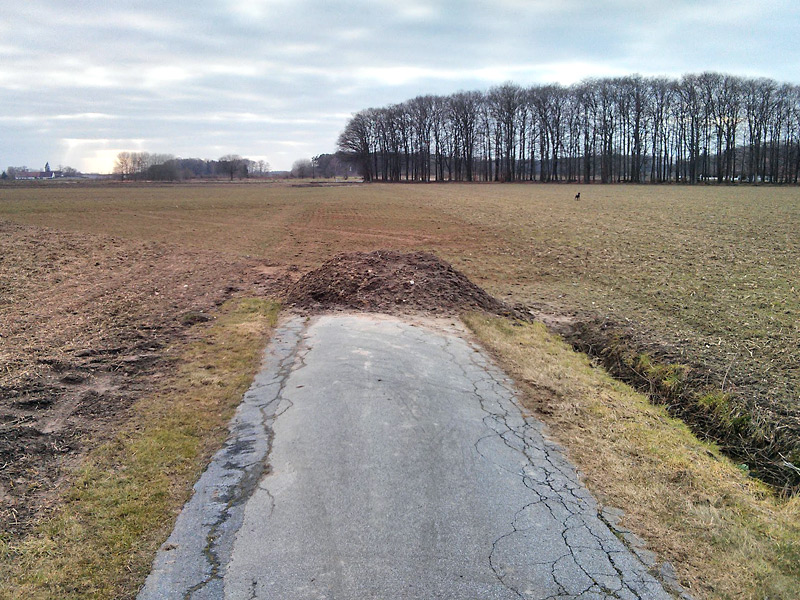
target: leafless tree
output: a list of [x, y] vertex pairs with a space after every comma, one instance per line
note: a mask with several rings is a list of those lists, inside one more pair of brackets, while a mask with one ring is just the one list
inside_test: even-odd
[[235, 154], [229, 154], [219, 158], [217, 162], [217, 168], [219, 172], [228, 176], [232, 182], [235, 177], [245, 177], [248, 175], [247, 164], [248, 161], [239, 155]]
[[510, 82], [487, 91], [459, 92], [447, 97], [420, 96], [399, 104], [360, 111], [348, 122], [338, 141], [342, 156], [357, 166], [365, 179], [430, 181], [453, 180], [513, 181], [538, 179], [542, 181], [660, 182], [675, 181], [687, 183], [749, 181], [797, 182], [800, 172], [800, 93], [798, 87], [765, 79], [750, 79], [709, 72], [674, 79], [633, 76], [587, 80], [571, 86], [539, 85], [524, 89]]
[[310, 178], [314, 176], [313, 168], [313, 164], [311, 160], [307, 158], [302, 158], [294, 161], [291, 171], [292, 177], [299, 178]]

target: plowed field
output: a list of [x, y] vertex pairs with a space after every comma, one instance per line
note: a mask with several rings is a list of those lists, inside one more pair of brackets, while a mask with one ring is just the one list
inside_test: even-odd
[[224, 297], [237, 293], [282, 295], [292, 281], [341, 252], [388, 250], [433, 252], [508, 305], [523, 304], [552, 323], [596, 322], [623, 326], [637, 343], [706, 370], [730, 391], [753, 400], [770, 419], [784, 419], [787, 427], [796, 427], [800, 392], [800, 192], [797, 188], [529, 185], [365, 185], [298, 188], [280, 185], [118, 185], [0, 186], [0, 443], [0, 501], [4, 523], [23, 525], [36, 499], [58, 478], [57, 465], [103, 436], [147, 382], [141, 377], [169, 367], [165, 349], [185, 335], [194, 319], [205, 319]]

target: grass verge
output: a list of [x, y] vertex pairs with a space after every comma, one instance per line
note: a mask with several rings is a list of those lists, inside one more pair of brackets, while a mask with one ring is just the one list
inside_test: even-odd
[[204, 335], [186, 348], [175, 374], [159, 391], [133, 405], [131, 416], [112, 440], [96, 448], [70, 476], [58, 509], [42, 520], [31, 534], [17, 544], [0, 539], [0, 597], [9, 599], [70, 598], [133, 598], [147, 574], [156, 549], [170, 531], [176, 517], [212, 453], [221, 445], [227, 434], [227, 424], [248, 386], [258, 365], [266, 337], [277, 320], [278, 304], [265, 300], [250, 298], [230, 301], [222, 307], [216, 321], [208, 325]]
[[661, 559], [672, 562], [684, 586], [698, 598], [756, 600], [787, 600], [800, 598], [800, 496], [787, 500], [776, 497], [767, 486], [753, 479], [720, 453], [715, 445], [699, 441], [683, 423], [669, 416], [664, 407], [650, 404], [647, 398], [607, 374], [538, 323], [523, 323], [472, 313], [463, 319], [484, 345], [490, 349], [524, 392], [524, 404], [548, 425], [551, 437], [563, 445], [581, 472], [586, 483], [601, 503], [625, 510], [624, 525], [644, 538]]

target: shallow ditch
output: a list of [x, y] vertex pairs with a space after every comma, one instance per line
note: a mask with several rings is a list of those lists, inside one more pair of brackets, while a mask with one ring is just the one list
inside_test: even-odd
[[746, 388], [726, 387], [726, 374], [710, 366], [689, 360], [670, 348], [642, 339], [625, 326], [604, 319], [587, 318], [571, 321], [558, 320], [550, 327], [578, 351], [586, 354], [603, 367], [614, 377], [628, 384], [647, 396], [653, 403], [665, 406], [670, 414], [684, 421], [699, 438], [713, 442], [743, 470], [774, 487], [779, 493], [789, 496], [800, 492], [800, 410], [779, 407], [767, 408]]

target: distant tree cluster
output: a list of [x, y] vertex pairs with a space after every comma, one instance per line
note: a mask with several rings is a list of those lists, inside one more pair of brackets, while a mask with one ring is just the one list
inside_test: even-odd
[[290, 172], [291, 176], [295, 178], [312, 178], [316, 176], [314, 169], [314, 164], [311, 159], [303, 158], [295, 161]]
[[338, 140], [339, 149], [368, 181], [494, 181], [675, 182], [696, 183], [705, 181], [797, 183], [800, 175], [800, 87], [763, 78], [748, 78], [708, 72], [685, 75], [681, 79], [629, 77], [590, 79], [567, 87], [556, 84], [525, 87], [509, 83], [484, 91], [459, 92], [449, 96], [420, 96], [397, 105], [363, 110], [352, 116]]
[[114, 174], [124, 180], [175, 181], [200, 178], [212, 178], [222, 176], [230, 179], [252, 177], [265, 177], [269, 175], [270, 165], [265, 160], [255, 161], [236, 155], [226, 155], [216, 160], [194, 158], [184, 159], [168, 154], [160, 154], [145, 152], [119, 152], [114, 167]]
[[341, 152], [334, 154], [321, 154], [312, 158], [312, 163], [314, 176], [326, 178], [333, 178], [338, 177], [347, 179], [351, 173], [351, 166]]
[[323, 154], [317, 155], [310, 159], [306, 158], [299, 159], [294, 162], [291, 171], [287, 174], [292, 178], [324, 178], [328, 179], [332, 178], [341, 177], [346, 179], [350, 175], [351, 166], [346, 159], [340, 152], [336, 154]]

